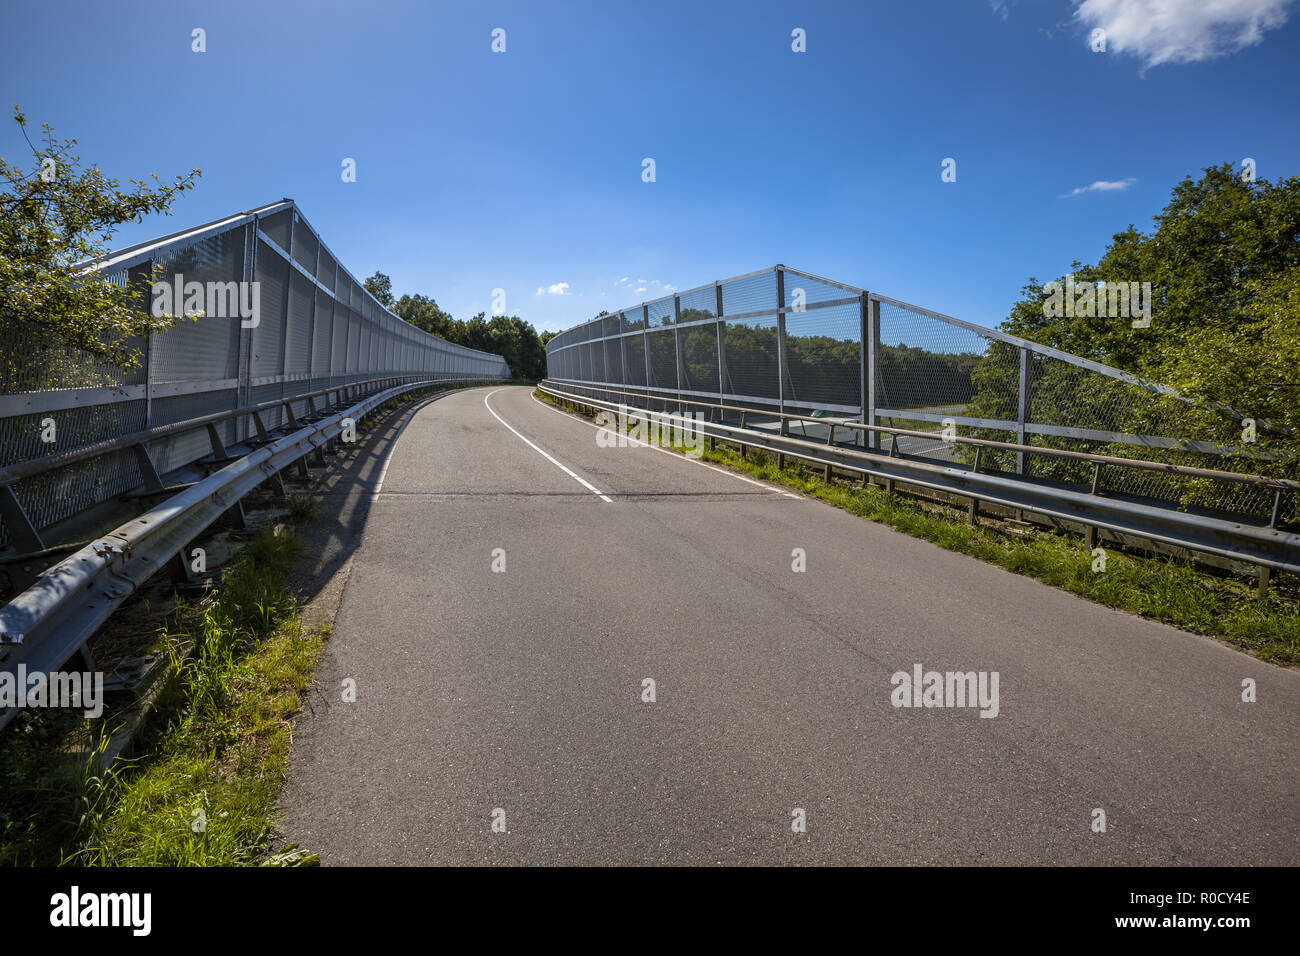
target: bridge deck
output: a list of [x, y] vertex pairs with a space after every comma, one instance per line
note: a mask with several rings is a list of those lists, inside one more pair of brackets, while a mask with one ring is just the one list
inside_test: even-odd
[[[1205, 639], [1104, 607], [808, 500], [655, 449], [598, 448], [594, 426], [536, 402], [525, 387], [475, 389], [449, 395], [414, 414], [386, 464], [372, 460], [348, 506], [366, 515], [319, 684], [295, 741], [284, 835], [320, 851], [324, 863], [1126, 863], [1300, 863], [1300, 676]], [[1000, 714], [985, 720], [973, 709], [895, 709], [890, 676], [918, 664], [937, 671], [998, 671]], [[1259, 704], [1240, 702], [1245, 677], [1258, 681]], [[791, 833], [792, 809], [807, 810], [807, 834]], [[509, 833], [491, 832], [492, 809], [504, 808]], [[344, 678], [356, 679], [357, 702], [339, 702]], [[1108, 833], [1091, 833], [1094, 808], [1106, 810]], [[641, 702], [642, 678], [656, 680], [657, 702]], [[807, 573], [790, 570], [795, 547], [807, 550]], [[490, 571], [493, 548], [506, 550], [506, 573]]]

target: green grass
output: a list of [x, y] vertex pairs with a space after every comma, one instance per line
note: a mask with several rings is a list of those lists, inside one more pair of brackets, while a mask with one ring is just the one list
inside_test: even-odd
[[[1188, 561], [1108, 547], [1105, 572], [1092, 572], [1093, 559], [1079, 534], [1034, 529], [1013, 537], [987, 525], [973, 526], [964, 521], [964, 508], [925, 504], [877, 487], [823, 480], [822, 472], [787, 457], [785, 469], [776, 468], [776, 455], [752, 448], [743, 460], [735, 448], [719, 443], [716, 450], [705, 449], [703, 459], [820, 499], [857, 516], [1036, 579], [1107, 606], [1118, 608], [1197, 633], [1218, 637], [1270, 661], [1290, 665], [1300, 664], [1300, 595], [1294, 579], [1276, 580], [1267, 597], [1259, 598], [1253, 576], [1212, 573]], [[537, 392], [538, 397], [562, 408], [583, 413], [577, 407]]]
[[287, 498], [288, 520], [293, 524], [307, 524], [315, 522], [319, 518], [320, 510], [317, 499], [310, 495], [304, 494], [293, 494]]
[[305, 630], [286, 582], [299, 546], [291, 536], [268, 527], [259, 533], [225, 574], [217, 590], [199, 605], [180, 608], [165, 625], [163, 640], [174, 664], [160, 690], [153, 734], [139, 741], [144, 756], [130, 762], [120, 761], [112, 772], [96, 773], [91, 759], [69, 773], [50, 772], [50, 741], [37, 739], [6, 741], [0, 776], [6, 786], [0, 804], [0, 862], [8, 864], [150, 865], [177, 866], [311, 863], [316, 858], [292, 851], [268, 860], [278, 798], [286, 779], [292, 719], [311, 680], [324, 637], [323, 630]]

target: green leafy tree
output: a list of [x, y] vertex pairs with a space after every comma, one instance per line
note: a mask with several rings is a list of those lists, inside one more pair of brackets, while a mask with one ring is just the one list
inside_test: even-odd
[[[556, 333], [547, 333], [544, 340], [532, 325], [517, 316], [493, 316], [490, 320], [484, 312], [464, 321], [458, 320], [437, 305], [435, 300], [421, 294], [404, 294], [391, 305], [392, 311], [404, 320], [421, 329], [455, 344], [503, 356], [514, 377], [527, 380], [542, 379], [546, 373], [544, 342]], [[381, 278], [385, 283], [389, 280], [380, 272], [371, 279]]]
[[[1150, 283], [1151, 322], [1148, 328], [1133, 328], [1131, 316], [1047, 314], [1045, 288], [1031, 277], [1001, 328], [1013, 334], [1105, 363], [1177, 390], [1186, 401], [1164, 397], [1057, 361], [1036, 361], [1031, 390], [1031, 421], [1198, 439], [1241, 448], [1241, 456], [1196, 458], [1182, 451], [1141, 450], [1142, 457], [1275, 474], [1292, 474], [1300, 449], [1300, 212], [1300, 179], [1244, 181], [1231, 164], [1222, 164], [1177, 184], [1149, 234], [1131, 226], [1116, 234], [1095, 266], [1073, 262], [1069, 271], [1075, 282]], [[1006, 417], [1018, 369], [1011, 349], [993, 347], [976, 369], [973, 414]], [[1108, 448], [1052, 439], [1053, 446], [1090, 448], [1133, 458], [1139, 451], [1125, 444]], [[1250, 446], [1241, 443], [1244, 417], [1256, 420], [1257, 440]], [[1276, 457], [1270, 461], [1248, 453], [1260, 451]], [[1067, 468], [1043, 461], [1043, 468]]]
[[404, 295], [392, 306], [392, 310], [401, 318], [424, 331], [454, 342], [458, 341], [453, 328], [456, 322], [450, 314], [439, 308], [435, 300], [422, 295]]
[[106, 254], [114, 229], [126, 222], [140, 222], [148, 214], [168, 214], [172, 202], [202, 174], [197, 169], [166, 184], [153, 175], [152, 183], [131, 179], [126, 189], [95, 166], [85, 167], [74, 151], [76, 139], [57, 139], [50, 125], [43, 125], [39, 145], [31, 143], [26, 115], [15, 105], [13, 118], [32, 151], [32, 163], [26, 166], [0, 159], [0, 336], [6, 345], [0, 355], [0, 390], [13, 391], [38, 380], [43, 387], [85, 383], [86, 358], [105, 360], [122, 369], [140, 364], [145, 333], [168, 327], [173, 318], [152, 316], [143, 299], [154, 276], [139, 276], [136, 283], [115, 284], [109, 275], [85, 267]]
[[395, 303], [391, 278], [382, 272], [377, 271], [364, 281], [364, 286], [382, 305], [391, 310]]

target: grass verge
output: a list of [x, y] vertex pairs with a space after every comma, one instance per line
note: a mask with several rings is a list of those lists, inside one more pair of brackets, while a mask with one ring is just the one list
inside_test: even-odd
[[[787, 458], [785, 468], [777, 469], [775, 454], [751, 449], [743, 460], [735, 448], [720, 443], [713, 451], [706, 447], [702, 459], [817, 498], [855, 515], [929, 541], [948, 550], [966, 554], [1103, 604], [1197, 633], [1217, 637], [1276, 664], [1300, 665], [1300, 591], [1291, 577], [1275, 581], [1266, 597], [1258, 597], [1254, 576], [1212, 572], [1183, 559], [1107, 547], [1105, 570], [1095, 573], [1093, 557], [1076, 534], [1033, 528], [1011, 536], [988, 524], [973, 526], [964, 521], [965, 510], [890, 493], [878, 487], [824, 479], [821, 471]], [[589, 418], [579, 407], [535, 391], [540, 400]]]
[[266, 526], [252, 539], [213, 592], [198, 604], [181, 607], [166, 623], [161, 639], [174, 664], [160, 689], [151, 732], [137, 741], [140, 758], [116, 762], [114, 771], [98, 772], [92, 753], [107, 746], [107, 735], [90, 742], [91, 759], [51, 772], [51, 745], [59, 737], [46, 714], [35, 714], [24, 726], [8, 728], [29, 739], [7, 740], [0, 762], [0, 862], [11, 865], [188, 866], [313, 863], [315, 858], [291, 848], [268, 857], [278, 797], [287, 778], [291, 720], [311, 682], [325, 633], [304, 628], [286, 581], [300, 545], [289, 534]]

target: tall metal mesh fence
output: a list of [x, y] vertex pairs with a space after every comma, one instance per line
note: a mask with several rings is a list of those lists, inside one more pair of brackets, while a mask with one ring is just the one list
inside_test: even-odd
[[[748, 414], [755, 410], [860, 422], [934, 434], [876, 439], [876, 446], [937, 463], [971, 464], [973, 447], [943, 440], [942, 432], [1010, 443], [1261, 474], [1277, 474], [1268, 456], [1244, 452], [1233, 440], [1238, 425], [1230, 415], [1190, 407], [1169, 390], [1095, 362], [892, 299], [782, 266], [701, 287], [578, 325], [552, 338], [546, 347], [550, 380], [610, 389], [608, 397], [626, 400], [615, 389], [645, 395], [652, 408], [688, 401], [710, 403], [724, 420], [735, 420], [742, 408], [750, 426], [778, 428], [777, 418]], [[1011, 450], [982, 450], [980, 468], [1066, 486], [1090, 488], [1096, 478], [1099, 492], [1212, 513], [1268, 519], [1275, 502], [1268, 488], [1188, 478], [1137, 468], [1110, 468], [1095, 476], [1092, 464]], [[1280, 505], [1280, 521], [1297, 520], [1297, 496], [1287, 493]], [[795, 423], [795, 434], [816, 435], [816, 424]]]
[[[265, 401], [284, 399], [380, 377], [452, 380], [509, 378], [504, 358], [453, 344], [408, 325], [377, 302], [333, 256], [292, 202], [288, 201], [111, 255], [98, 270], [119, 288], [159, 267], [164, 282], [200, 283], [203, 315], [179, 318], [174, 326], [141, 342], [142, 365], [125, 371], [99, 358], [51, 343], [34, 325], [6, 325], [0, 347], [0, 467], [74, 450], [119, 436]], [[127, 449], [15, 482], [10, 486], [28, 519], [40, 531], [141, 485], [142, 481], [135, 454]], [[196, 461], [212, 449], [205, 429], [149, 442], [148, 454], [163, 474]], [[249, 437], [244, 417], [218, 423], [218, 436], [228, 445]], [[257, 323], [250, 328], [239, 311], [241, 293], [251, 305], [253, 282], [259, 290]], [[268, 428], [285, 424], [288, 416], [279, 407], [263, 415]], [[0, 548], [11, 547], [11, 530], [0, 522]], [[304, 399], [296, 413], [308, 410]]]

